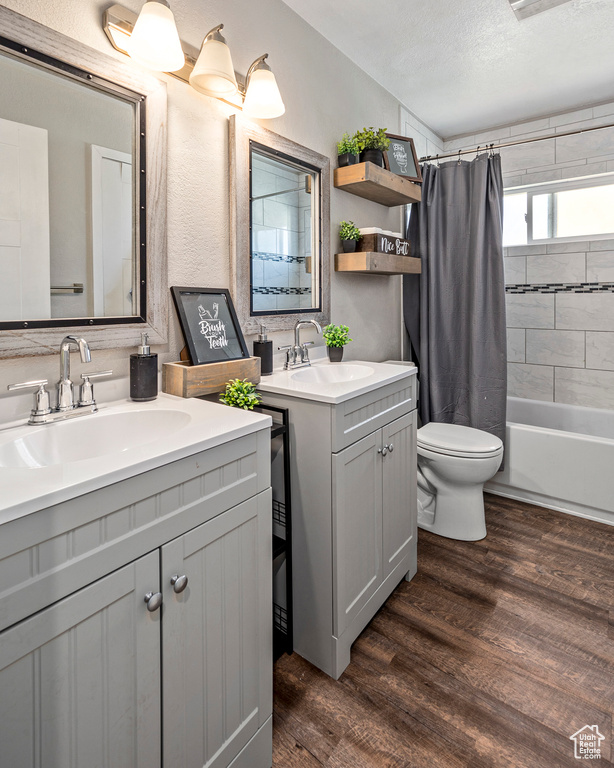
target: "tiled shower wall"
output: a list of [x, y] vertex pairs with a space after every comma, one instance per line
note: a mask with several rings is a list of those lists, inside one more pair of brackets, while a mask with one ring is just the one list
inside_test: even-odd
[[[506, 280], [508, 343], [508, 393], [513, 396], [614, 410], [614, 239], [596, 239], [506, 248], [504, 252]], [[614, 172], [614, 128], [501, 149], [504, 187], [509, 187]], [[458, 138], [445, 144], [447, 150], [562, 133], [589, 127], [614, 123], [614, 102], [565, 114], [499, 129], [477, 136]]]

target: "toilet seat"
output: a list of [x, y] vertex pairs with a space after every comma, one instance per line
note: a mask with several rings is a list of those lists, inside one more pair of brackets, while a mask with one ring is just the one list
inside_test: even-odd
[[497, 437], [478, 429], [452, 424], [431, 422], [417, 430], [417, 443], [418, 447], [430, 452], [442, 455], [453, 456], [461, 458], [487, 458], [497, 456], [502, 452], [503, 446], [502, 441]]

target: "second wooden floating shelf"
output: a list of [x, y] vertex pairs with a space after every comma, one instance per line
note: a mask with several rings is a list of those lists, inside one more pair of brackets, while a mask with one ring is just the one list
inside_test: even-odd
[[340, 253], [335, 255], [335, 272], [350, 272], [368, 274], [394, 275], [401, 274], [419, 274], [421, 270], [421, 262], [420, 258], [393, 255], [376, 252], [355, 252], [351, 253]]
[[366, 162], [334, 169], [334, 186], [356, 195], [389, 207], [404, 205], [421, 201], [421, 187], [401, 176], [395, 174], [370, 162]]

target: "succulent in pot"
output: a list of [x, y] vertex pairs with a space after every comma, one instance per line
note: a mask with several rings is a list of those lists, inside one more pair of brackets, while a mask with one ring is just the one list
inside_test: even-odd
[[360, 230], [356, 227], [352, 221], [344, 221], [340, 222], [339, 235], [342, 242], [343, 250], [346, 253], [355, 251], [357, 242], [361, 237]]
[[345, 325], [328, 324], [323, 330], [323, 337], [327, 347], [327, 351], [330, 362], [341, 362], [343, 355], [343, 347], [353, 340], [349, 336], [349, 328]]
[[371, 162], [382, 167], [384, 166], [383, 154], [389, 147], [390, 141], [386, 134], [386, 128], [382, 128], [376, 129], [372, 127], [366, 128], [356, 132], [354, 138], [357, 142], [360, 153], [360, 160], [363, 162]]
[[344, 133], [342, 139], [337, 143], [338, 159], [338, 163], [339, 167], [342, 167], [358, 163], [360, 150], [355, 137], [351, 137], [348, 133]]
[[229, 406], [241, 408], [245, 410], [251, 410], [260, 403], [262, 399], [261, 395], [257, 392], [254, 384], [246, 379], [242, 380], [238, 379], [232, 379], [227, 383], [224, 391], [220, 393], [219, 400]]

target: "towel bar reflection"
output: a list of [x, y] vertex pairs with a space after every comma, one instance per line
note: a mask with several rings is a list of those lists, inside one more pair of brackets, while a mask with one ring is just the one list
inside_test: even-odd
[[67, 294], [71, 293], [78, 294], [82, 294], [84, 288], [83, 283], [74, 283], [70, 285], [50, 286], [50, 293], [54, 295], [61, 294]]

